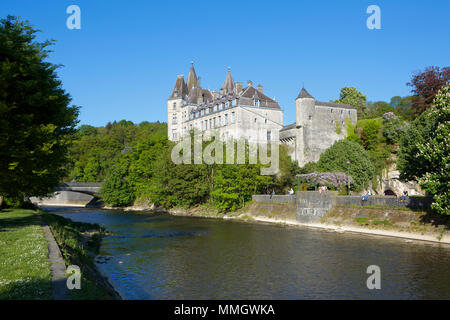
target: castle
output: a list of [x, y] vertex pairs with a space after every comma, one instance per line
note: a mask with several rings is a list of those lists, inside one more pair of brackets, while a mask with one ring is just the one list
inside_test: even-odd
[[315, 162], [319, 160], [320, 155], [336, 141], [345, 138], [347, 123], [351, 122], [355, 126], [357, 119], [357, 112], [355, 108], [349, 105], [337, 103], [316, 101], [303, 87], [296, 99], [296, 122], [287, 126], [283, 125], [283, 112], [276, 100], [269, 97], [263, 93], [263, 88], [260, 84], [255, 88], [250, 80], [244, 88], [242, 82], [234, 82], [233, 78], [229, 69], [220, 92], [203, 89], [197, 76], [192, 62], [186, 83], [183, 75], [178, 75], [171, 95], [168, 100], [168, 136], [170, 141], [178, 141], [192, 129], [203, 131], [212, 130], [217, 130], [224, 140], [244, 138], [250, 142], [260, 143], [270, 141], [278, 141], [288, 146], [289, 156], [301, 166], [309, 162]]

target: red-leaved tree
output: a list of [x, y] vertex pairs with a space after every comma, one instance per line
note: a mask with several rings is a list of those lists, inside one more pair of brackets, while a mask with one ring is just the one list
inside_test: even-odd
[[419, 115], [423, 112], [430, 107], [438, 91], [445, 85], [450, 82], [450, 67], [445, 67], [441, 68], [433, 66], [425, 68], [424, 72], [419, 72], [413, 75], [411, 81], [406, 84], [411, 87], [413, 87], [411, 91], [415, 94], [412, 98], [412, 106], [415, 114]]

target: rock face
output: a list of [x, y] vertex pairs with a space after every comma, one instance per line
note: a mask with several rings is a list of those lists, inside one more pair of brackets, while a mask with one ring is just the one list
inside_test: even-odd
[[405, 181], [400, 179], [400, 173], [397, 169], [395, 161], [388, 167], [389, 168], [384, 169], [382, 175], [377, 188], [373, 189], [375, 194], [386, 195], [397, 195], [401, 193], [406, 190], [408, 193], [408, 195], [425, 195], [425, 193], [420, 187], [418, 183], [414, 181]]

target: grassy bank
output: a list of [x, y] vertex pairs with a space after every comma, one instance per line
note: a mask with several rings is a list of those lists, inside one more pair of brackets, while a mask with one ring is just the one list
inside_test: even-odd
[[92, 224], [73, 221], [57, 215], [52, 214], [39, 210], [39, 213], [49, 226], [57, 242], [65, 261], [66, 265], [76, 265], [80, 267], [82, 276], [81, 279], [81, 290], [70, 290], [70, 297], [75, 300], [97, 299], [115, 299], [114, 293], [106, 282], [98, 273], [95, 267], [94, 259], [98, 251], [102, 238], [105, 234], [106, 230], [97, 224]]
[[52, 286], [50, 270], [50, 264], [48, 258], [48, 249], [46, 240], [38, 218], [32, 210], [18, 209], [5, 209], [0, 211], [0, 299], [51, 299], [52, 295]]

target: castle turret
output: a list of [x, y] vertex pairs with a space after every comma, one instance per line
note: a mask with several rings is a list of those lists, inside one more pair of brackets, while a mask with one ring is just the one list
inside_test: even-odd
[[199, 79], [197, 78], [193, 63], [192, 61], [191, 63], [191, 67], [188, 75], [187, 82], [187, 87], [189, 94], [192, 89], [192, 88], [199, 87]]
[[314, 115], [315, 101], [314, 97], [307, 92], [303, 87], [296, 99], [296, 123], [297, 127], [302, 126], [302, 127], [309, 126], [311, 120]]
[[184, 105], [184, 99], [187, 97], [188, 91], [183, 75], [178, 75], [171, 95], [168, 100], [168, 104], [167, 108], [168, 114], [168, 135], [170, 140], [175, 141], [179, 139], [182, 133], [182, 129], [183, 113], [182, 109]]
[[230, 94], [234, 93], [235, 87], [235, 86], [231, 73], [230, 68], [228, 68], [228, 72], [225, 80], [223, 85], [221, 89], [223, 95]]

